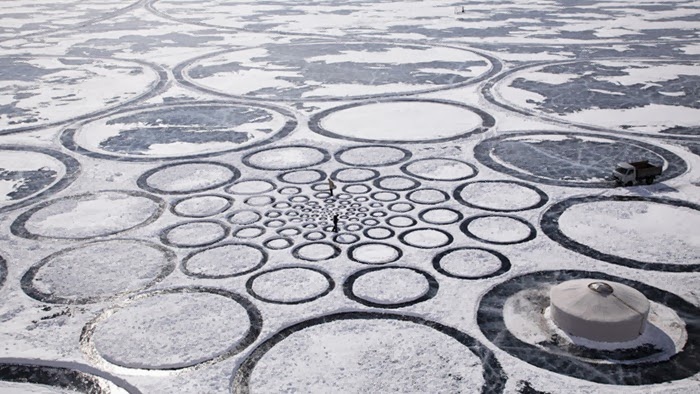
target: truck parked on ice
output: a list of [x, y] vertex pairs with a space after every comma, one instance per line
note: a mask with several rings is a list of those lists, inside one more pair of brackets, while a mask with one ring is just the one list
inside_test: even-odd
[[646, 182], [646, 184], [652, 184], [656, 176], [660, 175], [662, 172], [662, 167], [651, 164], [647, 161], [638, 161], [640, 162], [618, 163], [617, 167], [613, 172], [613, 177], [618, 185], [630, 186], [635, 182]]

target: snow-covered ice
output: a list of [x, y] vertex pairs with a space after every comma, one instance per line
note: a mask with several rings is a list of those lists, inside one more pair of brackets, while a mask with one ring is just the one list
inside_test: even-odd
[[[236, 0], [7, 0], [0, 2], [0, 393], [386, 393], [700, 393], [700, 58], [700, 7], [695, 0], [584, 1], [322, 0], [274, 1]], [[620, 282], [641, 292], [652, 304], [647, 329], [635, 341], [602, 344], [566, 334], [549, 317], [548, 289], [566, 280], [584, 279]], [[663, 168], [652, 184], [617, 186], [610, 176], [619, 163], [642, 160]]]

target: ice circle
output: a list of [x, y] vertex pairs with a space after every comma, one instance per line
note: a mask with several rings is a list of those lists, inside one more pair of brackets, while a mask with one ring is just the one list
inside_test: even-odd
[[268, 254], [259, 246], [247, 243], [227, 243], [218, 245], [194, 252], [185, 257], [182, 262], [181, 269], [186, 275], [198, 278], [207, 279], [220, 279], [241, 276], [257, 270], [266, 264], [268, 260]]
[[225, 196], [213, 194], [205, 194], [185, 198], [177, 201], [171, 205], [171, 211], [175, 214], [182, 217], [197, 218], [203, 218], [213, 216], [224, 212], [230, 208], [234, 202], [232, 198]]
[[220, 222], [213, 220], [201, 220], [199, 221], [183, 222], [170, 226], [163, 230], [160, 236], [161, 242], [167, 245], [182, 248], [204, 247], [220, 241], [227, 237], [229, 233], [229, 228]]
[[324, 180], [327, 176], [325, 172], [318, 170], [310, 169], [312, 170], [295, 170], [283, 173], [278, 176], [278, 180], [288, 183], [293, 184], [312, 184]]
[[257, 211], [249, 209], [243, 209], [234, 211], [228, 216], [227, 220], [231, 223], [235, 225], [248, 225], [257, 222], [262, 219], [262, 215]]
[[402, 250], [395, 246], [390, 244], [378, 242], [363, 242], [365, 243], [356, 244], [350, 247], [347, 252], [350, 260], [363, 264], [376, 265], [381, 265], [391, 263], [399, 260], [403, 254]]
[[492, 353], [466, 334], [453, 328], [415, 316], [370, 312], [344, 312], [304, 321], [284, 329], [259, 345], [238, 368], [232, 382], [232, 392], [239, 394], [250, 391], [275, 392], [287, 390], [322, 392], [447, 392], [480, 393], [487, 387], [493, 393], [503, 393], [506, 379]]
[[383, 176], [374, 180], [373, 185], [378, 188], [389, 191], [403, 191], [412, 190], [417, 188], [421, 186], [420, 182], [414, 179], [407, 177], [399, 175], [391, 175], [387, 176]]
[[412, 158], [412, 153], [405, 149], [393, 146], [383, 145], [362, 145], [342, 149], [336, 152], [334, 156], [336, 161], [344, 165], [362, 167], [382, 167], [396, 165]]
[[404, 228], [413, 226], [418, 223], [412, 216], [402, 215], [391, 216], [386, 218], [385, 221], [387, 225], [398, 228]]
[[465, 180], [473, 177], [478, 174], [478, 169], [473, 165], [457, 159], [432, 157], [414, 160], [403, 165], [400, 169], [407, 175], [424, 180], [437, 181], [454, 181]]
[[387, 227], [377, 226], [379, 227], [372, 227], [368, 228], [363, 231], [363, 235], [368, 238], [374, 240], [382, 240], [390, 238], [395, 235], [395, 231]]
[[395, 203], [389, 204], [387, 208], [391, 211], [394, 212], [400, 213], [404, 213], [412, 211], [415, 207], [411, 203], [403, 202], [397, 202], [399, 203]]
[[147, 191], [158, 194], [186, 194], [211, 190], [235, 182], [240, 176], [240, 171], [236, 168], [230, 165], [218, 162], [200, 161], [189, 162], [170, 164], [155, 168], [144, 173], [137, 181], [138, 186]]
[[215, 102], [211, 103], [178, 104], [150, 107], [123, 112], [85, 124], [76, 128], [67, 128], [62, 135], [62, 143], [69, 149], [97, 158], [120, 160], [151, 160], [193, 158], [203, 157], [248, 149], [272, 142], [295, 129], [296, 123], [294, 116], [280, 109], [256, 105], [245, 105]]
[[437, 293], [439, 286], [435, 278], [423, 271], [414, 268], [394, 266], [390, 267], [380, 267], [364, 269], [350, 275], [343, 285], [344, 292], [347, 297], [363, 305], [372, 307], [393, 309], [406, 307], [426, 301], [434, 297]]
[[543, 207], [548, 201], [548, 196], [538, 188], [528, 184], [514, 181], [485, 180], [467, 183], [459, 186], [453, 193], [456, 200], [463, 204], [472, 208], [498, 212], [515, 212]]
[[43, 198], [56, 193], [66, 188], [77, 178], [81, 167], [78, 161], [69, 156], [57, 151], [35, 147], [7, 145], [0, 145], [0, 213], [5, 212], [29, 205]]
[[[98, 363], [104, 362], [128, 369], [165, 370], [177, 370], [222, 360], [238, 353], [254, 342], [261, 330], [262, 317], [253, 304], [237, 294], [219, 289], [194, 287], [159, 290], [140, 294], [104, 311], [86, 325], [81, 336], [81, 347], [88, 357]], [[163, 309], [164, 304], [172, 306]]]
[[12, 234], [25, 238], [32, 239], [52, 238], [81, 240], [116, 234], [147, 225], [156, 220], [165, 211], [165, 203], [162, 199], [142, 192], [113, 190], [70, 196], [44, 202], [21, 214], [11, 225]]
[[232, 236], [236, 238], [247, 239], [257, 238], [262, 235], [266, 232], [266, 228], [259, 226], [246, 226], [244, 227], [240, 227], [232, 231]]
[[313, 262], [329, 260], [335, 258], [340, 255], [341, 251], [339, 247], [332, 243], [323, 241], [314, 241], [296, 246], [292, 251], [293, 256], [300, 259]]
[[377, 178], [381, 175], [377, 170], [366, 168], [342, 168], [334, 171], [331, 175], [331, 179], [341, 182], [350, 183], [363, 182], [372, 180]]
[[414, 203], [424, 205], [434, 205], [446, 202], [450, 199], [449, 195], [445, 192], [439, 189], [431, 188], [420, 188], [422, 189], [417, 189], [410, 192], [406, 195], [406, 199]]
[[[333, 238], [334, 242], [341, 244], [352, 244], [359, 241], [360, 240], [360, 236], [352, 233], [346, 232], [347, 233], [342, 233], [336, 234]], [[354, 231], [358, 231], [362, 228], [358, 228]], [[350, 231], [353, 231], [351, 228]]]
[[[33, 56], [0, 56], [0, 66], [5, 72], [0, 83], [0, 90], [8, 97], [15, 97], [10, 106], [12, 110], [9, 115], [0, 117], [0, 134], [4, 134], [35, 129], [82, 119], [87, 117], [104, 113], [142, 98], [159, 87], [161, 80], [160, 70], [144, 63], [125, 60], [74, 57]], [[117, 80], [122, 83], [112, 83]]]
[[399, 143], [419, 142], [424, 143], [453, 140], [466, 137], [472, 134], [485, 131], [487, 127], [495, 123], [492, 117], [479, 109], [455, 102], [420, 99], [398, 99], [373, 103], [353, 103], [319, 112], [310, 119], [309, 126], [312, 131], [328, 137], [358, 142]]
[[463, 214], [456, 210], [450, 208], [444, 207], [436, 207], [432, 208], [429, 208], [419, 212], [418, 218], [422, 221], [429, 224], [436, 225], [447, 225], [456, 223], [463, 219]]
[[653, 197], [621, 196], [591, 196], [572, 198], [555, 204], [543, 215], [541, 225], [544, 233], [564, 247], [587, 256], [615, 264], [641, 269], [677, 272], [700, 272], [700, 240], [687, 235], [695, 233], [700, 226], [700, 205], [684, 201]]
[[373, 199], [380, 202], [391, 202], [396, 201], [400, 199], [400, 195], [394, 192], [388, 191], [382, 191], [378, 192], [375, 192], [370, 195], [372, 199]]
[[259, 300], [270, 303], [288, 305], [292, 305], [310, 302], [325, 296], [333, 290], [335, 283], [329, 274], [316, 268], [304, 267], [281, 267], [262, 272], [250, 277], [246, 283], [246, 287], [250, 295]]
[[460, 226], [461, 231], [469, 237], [486, 243], [495, 244], [512, 244], [523, 243], [531, 240], [536, 237], [536, 229], [528, 222], [518, 217], [503, 215], [478, 215], [466, 219]]
[[261, 194], [275, 190], [276, 186], [273, 182], [263, 179], [240, 179], [235, 183], [229, 186], [225, 189], [228, 193], [236, 195], [252, 195]]
[[417, 248], [426, 249], [432, 249], [444, 247], [452, 243], [454, 239], [452, 235], [445, 231], [435, 228], [429, 228], [417, 228], [406, 231], [400, 234], [398, 238], [404, 244]]
[[294, 241], [290, 238], [286, 237], [275, 237], [267, 239], [263, 242], [263, 246], [269, 249], [274, 250], [280, 250], [288, 248], [294, 245]]
[[571, 187], [611, 188], [617, 185], [609, 179], [612, 170], [618, 163], [645, 160], [664, 167], [662, 175], [658, 177], [657, 181], [672, 179], [686, 172], [687, 164], [681, 157], [664, 148], [644, 142], [630, 139], [598, 134], [536, 131], [532, 132], [499, 135], [482, 141], [474, 147], [475, 158], [484, 165], [494, 170], [526, 181], [550, 185]]
[[[220, 95], [249, 98], [261, 100], [310, 101], [341, 100], [388, 96], [400, 94], [436, 91], [470, 84], [483, 77], [492, 70], [492, 64], [488, 59], [472, 51], [456, 48], [415, 44], [344, 42], [326, 42], [322, 43], [272, 43], [256, 48], [247, 48], [213, 53], [198, 57], [176, 67], [175, 74], [179, 82], [191, 87]], [[432, 71], [429, 66], [437, 61], [450, 71]]]
[[291, 170], [300, 169], [317, 165], [327, 162], [330, 158], [330, 154], [322, 149], [310, 146], [302, 145], [286, 145], [263, 149], [247, 154], [242, 158], [242, 162], [246, 165], [255, 169], [272, 171], [283, 170]]
[[258, 196], [252, 196], [245, 199], [244, 202], [247, 205], [254, 207], [262, 207], [273, 204], [276, 200], [274, 197], [266, 195], [260, 195]]
[[125, 239], [98, 241], [62, 250], [47, 257], [31, 267], [22, 277], [21, 284], [23, 291], [29, 296], [42, 302], [62, 304], [87, 304], [103, 301], [117, 296], [151, 287], [174, 271], [176, 257], [174, 253], [158, 245], [146, 241]]
[[484, 279], [500, 275], [508, 271], [511, 266], [510, 260], [502, 254], [496, 251], [488, 249], [472, 247], [461, 247], [446, 250], [434, 256], [432, 264], [435, 270], [446, 276], [459, 279], [466, 279], [471, 280], [480, 279]]

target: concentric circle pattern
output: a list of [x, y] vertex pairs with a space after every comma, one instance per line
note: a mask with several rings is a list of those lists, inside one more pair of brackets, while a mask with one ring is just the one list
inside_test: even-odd
[[[700, 371], [698, 275], [700, 271], [700, 48], [697, 0], [598, 1], [310, 0], [4, 0], [0, 2], [0, 348], [0, 393], [424, 393], [556, 393], [641, 392], [696, 393]], [[571, 335], [558, 327], [549, 308], [549, 289], [567, 279], [620, 282], [641, 291], [649, 300], [649, 315], [633, 341], [600, 343]]]

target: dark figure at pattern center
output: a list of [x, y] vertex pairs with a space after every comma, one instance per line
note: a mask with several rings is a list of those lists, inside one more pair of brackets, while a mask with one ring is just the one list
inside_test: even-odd
[[334, 182], [330, 179], [328, 179], [329, 190], [330, 196], [334, 196], [334, 190], [336, 186], [335, 186]]
[[337, 214], [335, 214], [332, 219], [333, 221], [333, 226], [334, 226], [332, 231], [337, 233], [339, 231], [338, 229], [338, 225], [339, 219]]

